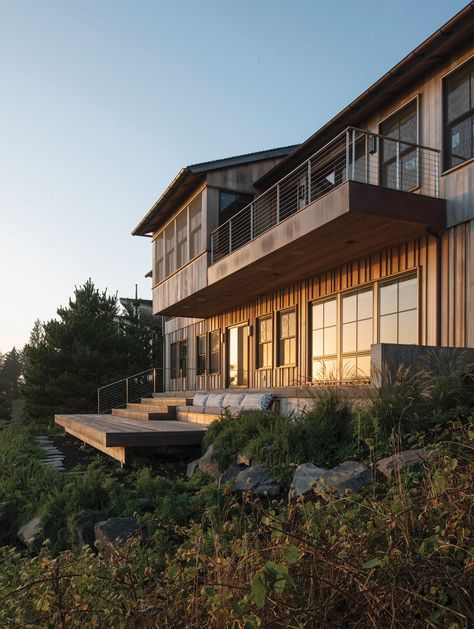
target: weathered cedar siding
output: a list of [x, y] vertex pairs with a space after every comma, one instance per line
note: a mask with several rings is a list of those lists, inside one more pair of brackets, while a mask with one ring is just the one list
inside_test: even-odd
[[[305, 383], [310, 369], [309, 305], [311, 301], [405, 272], [417, 271], [419, 279], [419, 339], [421, 344], [436, 345], [438, 332], [438, 279], [437, 238], [427, 235], [421, 238], [405, 242], [318, 274], [311, 278], [242, 305], [230, 311], [186, 326], [186, 319], [173, 320], [167, 327], [176, 329], [166, 335], [166, 345], [188, 338], [188, 366], [193, 374], [196, 366], [196, 336], [208, 331], [220, 330], [222, 336], [228, 327], [241, 323], [248, 323], [253, 329], [249, 351], [250, 360], [249, 387], [287, 387]], [[472, 222], [463, 224], [444, 232], [441, 239], [442, 262], [441, 285], [441, 344], [447, 346], [473, 346], [473, 325], [467, 315], [470, 299], [472, 303], [472, 279], [468, 270], [471, 266], [471, 254], [474, 238], [474, 227]], [[298, 367], [274, 367], [270, 369], [256, 369], [256, 318], [293, 306], [297, 308], [298, 331], [297, 335]], [[225, 388], [225, 347], [223, 343], [220, 359], [221, 373], [208, 376], [207, 384], [208, 388]], [[274, 317], [273, 340], [273, 364], [276, 364], [276, 317]], [[199, 382], [206, 388], [206, 381], [203, 377]]]

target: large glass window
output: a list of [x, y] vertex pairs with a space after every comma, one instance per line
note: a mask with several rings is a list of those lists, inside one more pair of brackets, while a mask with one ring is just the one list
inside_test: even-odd
[[166, 276], [170, 275], [176, 270], [175, 259], [175, 223], [173, 222], [166, 228], [164, 236], [165, 238], [165, 270]]
[[296, 364], [296, 312], [295, 308], [290, 310], [284, 311], [278, 313], [278, 331], [279, 335], [278, 356], [278, 364], [281, 366]]
[[337, 301], [335, 297], [325, 301], [312, 304], [312, 378], [315, 380], [321, 380], [335, 378], [337, 370]]
[[163, 233], [153, 241], [153, 279], [155, 285], [163, 280], [165, 276], [164, 259], [164, 254]]
[[186, 376], [187, 366], [187, 341], [180, 341], [175, 343], [170, 344], [170, 377], [173, 379]]
[[209, 373], [218, 373], [220, 370], [220, 331], [216, 330], [209, 333]]
[[203, 248], [202, 243], [202, 231], [201, 227], [202, 221], [202, 195], [200, 195], [195, 199], [193, 200], [189, 207], [189, 216], [190, 236], [189, 251], [190, 259], [194, 258], [197, 255], [202, 252]]
[[176, 265], [177, 269], [183, 266], [188, 261], [187, 250], [187, 208], [181, 212], [176, 219]]
[[448, 169], [474, 157], [474, 60], [471, 60], [444, 80], [444, 168]]
[[383, 137], [401, 141], [397, 142], [385, 138], [380, 144], [380, 155], [381, 185], [402, 190], [410, 190], [418, 185], [418, 152], [416, 147], [411, 145], [417, 144], [418, 137], [417, 124], [417, 100], [404, 107], [380, 125], [380, 132]]
[[197, 366], [196, 364], [197, 371], [197, 375], [201, 375], [206, 373], [207, 355], [207, 338], [206, 334], [197, 336]]
[[418, 344], [418, 286], [416, 274], [411, 276], [401, 278], [384, 283], [380, 285], [380, 302], [379, 307], [380, 343]]
[[257, 320], [257, 364], [258, 368], [268, 368], [272, 366], [272, 332], [273, 328], [271, 314], [270, 316], [262, 317]]
[[365, 378], [370, 377], [370, 347], [373, 342], [373, 291], [371, 286], [370, 288], [347, 294], [342, 296], [342, 337], [341, 360], [341, 378]]
[[253, 195], [245, 193], [220, 190], [219, 193], [219, 224], [221, 225], [233, 216], [252, 201]]

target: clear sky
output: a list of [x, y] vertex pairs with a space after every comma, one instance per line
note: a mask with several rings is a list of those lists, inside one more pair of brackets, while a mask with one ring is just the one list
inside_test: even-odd
[[150, 241], [129, 234], [183, 165], [194, 163], [303, 141], [465, 5], [463, 0], [338, 0], [180, 0], [0, 0], [0, 353], [26, 342], [35, 319], [49, 320], [78, 286], [91, 277], [97, 285], [121, 296], [131, 296], [138, 282], [140, 297], [151, 298], [150, 281], [143, 277], [151, 267]]

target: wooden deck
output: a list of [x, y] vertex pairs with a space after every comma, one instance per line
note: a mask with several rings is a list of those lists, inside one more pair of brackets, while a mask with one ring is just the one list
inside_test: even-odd
[[199, 445], [207, 429], [206, 425], [177, 420], [144, 421], [110, 415], [55, 415], [55, 423], [65, 428], [66, 432], [125, 464], [127, 457], [127, 449], [134, 448], [169, 446], [184, 446]]

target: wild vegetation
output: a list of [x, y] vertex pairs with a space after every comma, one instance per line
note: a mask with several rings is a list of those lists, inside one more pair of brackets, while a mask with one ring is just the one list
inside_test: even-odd
[[[266, 466], [283, 484], [280, 498], [257, 498], [250, 493], [239, 494], [198, 473], [189, 480], [173, 475], [173, 469], [136, 468], [123, 473], [113, 462], [94, 461], [80, 475], [60, 474], [42, 467], [31, 436], [43, 427], [14, 425], [0, 434], [0, 511], [7, 513], [0, 554], [0, 625], [6, 627], [246, 627], [445, 627], [468, 629], [474, 622], [473, 464], [474, 434], [474, 392], [471, 367], [461, 361], [435, 374], [427, 369], [414, 374], [403, 370], [369, 402], [353, 409], [335, 391], [325, 392], [299, 419], [250, 412], [235, 419], [224, 415], [208, 432], [222, 470], [234, 461], [241, 450]], [[424, 446], [436, 453], [423, 468], [403, 470], [388, 481], [374, 474], [374, 482], [356, 494], [287, 501], [287, 490], [295, 465], [306, 461], [329, 467], [349, 457], [371, 464], [384, 453]], [[149, 528], [149, 537], [106, 548], [77, 548], [73, 523], [77, 516], [97, 508], [111, 515], [132, 515]], [[15, 540], [17, 526], [38, 512], [44, 520], [44, 543], [35, 549], [22, 549]]]

